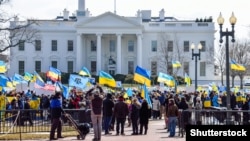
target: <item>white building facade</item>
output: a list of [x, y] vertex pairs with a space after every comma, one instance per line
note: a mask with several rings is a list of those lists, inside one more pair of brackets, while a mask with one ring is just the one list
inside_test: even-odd
[[[152, 76], [157, 76], [158, 72], [173, 73], [183, 77], [186, 72], [193, 80], [195, 75], [195, 62], [192, 58], [191, 48], [191, 43], [201, 43], [203, 47], [201, 51], [201, 58], [197, 63], [197, 67], [198, 79], [203, 80], [213, 80], [214, 76], [214, 69], [213, 56], [215, 27], [213, 21], [205, 21], [201, 22], [193, 20], [179, 20], [173, 17], [166, 17], [163, 9], [159, 12], [159, 16], [153, 17], [150, 10], [146, 10], [138, 11], [136, 17], [124, 17], [111, 12], [107, 12], [95, 17], [91, 16], [89, 11], [85, 9], [85, 0], [78, 0], [79, 5], [76, 15], [69, 16], [69, 12], [65, 9], [63, 15], [51, 20], [36, 20], [39, 24], [33, 27], [38, 30], [40, 38], [36, 40], [35, 44], [29, 44], [25, 43], [10, 50], [10, 68], [7, 75], [12, 75], [15, 73], [33, 72], [35, 70], [38, 72], [46, 72], [52, 66], [64, 72], [72, 73], [73, 72], [79, 72], [82, 67], [88, 68], [91, 73], [95, 75], [100, 71], [105, 71], [111, 74], [133, 74], [137, 65], [151, 71]], [[180, 69], [172, 68], [172, 60], [180, 61], [182, 65]], [[19, 21], [12, 21], [18, 23]]]

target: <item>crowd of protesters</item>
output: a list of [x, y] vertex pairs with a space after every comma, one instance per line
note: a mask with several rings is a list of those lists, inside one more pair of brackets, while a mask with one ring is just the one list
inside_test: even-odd
[[[148, 128], [149, 119], [156, 120], [164, 119], [165, 128], [169, 133], [169, 137], [175, 136], [176, 124], [181, 110], [195, 109], [196, 110], [209, 109], [209, 107], [227, 107], [227, 97], [226, 93], [212, 91], [208, 93], [204, 91], [189, 93], [184, 91], [177, 93], [170, 91], [166, 91], [154, 90], [149, 93], [152, 106], [146, 100], [141, 97], [141, 92], [133, 89], [133, 96], [128, 97], [124, 97], [126, 91], [114, 92], [104, 92], [101, 86], [97, 84], [86, 92], [78, 94], [75, 88], [71, 90], [69, 99], [61, 98], [61, 103], [62, 109], [79, 109], [77, 112], [79, 122], [88, 122], [92, 124], [94, 135], [93, 141], [101, 141], [102, 131], [105, 135], [109, 135], [113, 130], [116, 135], [125, 135], [124, 130], [126, 121], [128, 126], [132, 129], [131, 135], [146, 135], [149, 129]], [[54, 106], [50, 104], [53, 100], [54, 95], [50, 96], [46, 95], [37, 96], [34, 91], [26, 91], [28, 92], [15, 93], [9, 94], [15, 97], [12, 101], [6, 103], [6, 110], [15, 109], [40, 109], [40, 117], [46, 120], [52, 119], [51, 110]], [[232, 92], [230, 98], [231, 109], [236, 110], [240, 109], [245, 110], [250, 110], [249, 107], [250, 104], [249, 95], [242, 96], [241, 92], [235, 93]], [[18, 122], [17, 125], [24, 125], [24, 121], [28, 121], [30, 126], [32, 126], [36, 115], [31, 112], [21, 114], [28, 119], [17, 121], [23, 121], [20, 123]], [[55, 140], [54, 133], [56, 128], [60, 131], [61, 129], [57, 120], [53, 120], [52, 132], [50, 138]], [[191, 114], [190, 112], [182, 112], [182, 118], [184, 123], [189, 125]], [[202, 124], [201, 115], [199, 112], [195, 112], [196, 124]], [[39, 108], [28, 101], [39, 98]], [[249, 113], [243, 115], [243, 119], [247, 125], [249, 119]], [[58, 131], [58, 137], [61, 137], [61, 133]]]

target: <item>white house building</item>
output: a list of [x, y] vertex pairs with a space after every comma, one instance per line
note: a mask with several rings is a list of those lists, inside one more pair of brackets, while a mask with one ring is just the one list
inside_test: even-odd
[[[197, 74], [199, 80], [213, 80], [214, 76], [213, 52], [215, 35], [215, 28], [212, 19], [207, 19], [202, 21], [194, 19], [192, 20], [180, 20], [173, 17], [168, 17], [164, 10], [160, 10], [159, 15], [155, 16], [151, 15], [151, 10], [138, 10], [135, 17], [129, 17], [121, 16], [111, 12], [107, 12], [97, 16], [90, 16], [90, 12], [85, 9], [85, 0], [78, 0], [78, 9], [75, 15], [70, 16], [68, 11], [64, 8], [63, 15], [51, 20], [36, 20], [40, 24], [33, 26], [38, 30], [40, 38], [36, 40], [35, 44], [24, 43], [10, 50], [10, 68], [7, 75], [12, 75], [15, 73], [23, 74], [25, 72], [32, 72], [35, 70], [38, 72], [46, 72], [52, 66], [64, 72], [72, 73], [73, 72], [79, 72], [83, 66], [89, 69], [90, 73], [97, 74], [101, 70], [113, 74], [133, 74], [137, 65], [151, 71], [151, 74], [157, 76], [158, 72], [169, 73], [175, 73], [180, 76], [184, 76], [185, 71], [193, 80], [195, 75], [195, 60], [192, 60], [191, 43], [194, 43], [197, 47], [200, 42], [202, 45], [200, 60], [197, 61]], [[172, 68], [172, 60], [179, 61], [182, 65], [180, 69]], [[22, 21], [11, 21], [16, 24]]]

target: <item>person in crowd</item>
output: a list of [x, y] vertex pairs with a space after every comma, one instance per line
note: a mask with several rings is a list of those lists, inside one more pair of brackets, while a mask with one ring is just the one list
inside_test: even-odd
[[[51, 113], [51, 120], [52, 124], [51, 125], [50, 136], [50, 140], [56, 140], [58, 138], [63, 138], [62, 135], [62, 126], [61, 117], [63, 112], [64, 112], [62, 108], [61, 94], [60, 92], [56, 92], [54, 96], [52, 97], [50, 105]], [[57, 130], [57, 138], [53, 137], [55, 136], [55, 130]]]
[[127, 105], [124, 101], [123, 96], [119, 96], [118, 102], [115, 104], [114, 109], [114, 115], [116, 119], [116, 135], [119, 135], [121, 132], [121, 135], [125, 135], [124, 130], [124, 126], [126, 119], [127, 116], [129, 112], [128, 106]]
[[164, 93], [160, 93], [160, 96], [158, 98], [160, 102], [160, 114], [159, 119], [163, 118], [161, 117], [166, 115], [164, 114], [165, 112], [165, 103], [164, 103], [166, 98]]
[[178, 114], [179, 113], [178, 108], [174, 101], [174, 99], [170, 99], [169, 102], [168, 107], [167, 116], [169, 120], [169, 130], [170, 134], [169, 137], [174, 137], [175, 135], [176, 125]]
[[179, 109], [183, 110], [181, 111], [181, 115], [178, 115], [181, 117], [179, 117], [181, 122], [180, 123], [180, 127], [185, 130], [186, 125], [189, 123], [191, 116], [191, 115], [190, 111], [186, 111], [189, 109], [189, 106], [186, 100], [186, 97], [181, 97], [181, 101], [180, 101], [178, 109]]
[[[147, 134], [149, 119], [151, 114], [151, 110], [149, 106], [147, 101], [144, 99], [142, 102], [141, 107], [139, 113], [139, 121], [140, 125], [139, 134], [143, 134], [145, 135]], [[144, 134], [143, 132], [144, 129]]]
[[198, 96], [196, 99], [195, 111], [196, 109], [195, 114], [196, 124], [199, 125], [203, 124], [202, 123], [202, 118], [201, 111], [203, 106], [202, 103], [201, 98]]
[[131, 113], [130, 117], [131, 116], [132, 128], [133, 133], [130, 135], [138, 135], [138, 127], [139, 113], [141, 106], [141, 105], [137, 98], [133, 98], [132, 100], [131, 109]]
[[31, 114], [29, 110], [31, 109], [30, 106], [29, 101], [30, 103], [30, 99], [27, 97], [24, 103], [24, 107], [25, 111], [23, 112], [21, 121], [21, 125], [24, 125], [24, 122], [27, 121], [28, 121], [30, 126], [33, 126], [33, 123], [31, 118]]
[[50, 101], [47, 95], [43, 94], [42, 93], [40, 100], [40, 111], [41, 109], [40, 114], [42, 119], [47, 120], [48, 120], [48, 112], [50, 105]]
[[154, 95], [152, 97], [152, 106], [153, 104], [152, 108], [153, 112], [152, 110], [153, 114], [153, 119], [157, 119], [160, 115], [159, 112], [160, 114], [160, 102], [158, 98], [158, 95], [160, 95], [156, 92], [154, 92]]
[[112, 97], [111, 93], [108, 93], [104, 101], [103, 102], [103, 111], [104, 125], [105, 135], [112, 134], [108, 132], [110, 131], [109, 130], [111, 123], [113, 113], [114, 103], [112, 99]]
[[101, 140], [102, 124], [102, 110], [103, 106], [102, 108], [103, 102], [103, 89], [97, 84], [95, 87], [96, 90], [92, 92], [92, 95], [90, 95], [91, 103], [90, 108], [91, 106], [91, 120], [93, 125], [94, 135], [93, 141], [99, 141]]

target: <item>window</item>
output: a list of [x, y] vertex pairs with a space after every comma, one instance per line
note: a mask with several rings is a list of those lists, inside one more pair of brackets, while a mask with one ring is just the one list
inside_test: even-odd
[[57, 68], [57, 61], [52, 61], [51, 64], [52, 67]]
[[41, 51], [41, 40], [35, 40], [35, 51]]
[[110, 40], [110, 52], [115, 52], [115, 40]]
[[128, 61], [128, 74], [133, 74], [134, 72], [134, 61]]
[[24, 51], [25, 45], [24, 43], [26, 42], [23, 40], [19, 40], [19, 44], [18, 48], [19, 46], [19, 51]]
[[96, 41], [91, 40], [90, 42], [91, 48], [91, 52], [95, 52], [97, 48], [97, 46]]
[[200, 76], [206, 76], [206, 62], [200, 62]]
[[18, 70], [19, 74], [24, 74], [25, 70], [25, 62], [23, 61], [19, 61], [18, 64]]
[[190, 44], [189, 46], [189, 41], [184, 41], [184, 52], [189, 52], [189, 48]]
[[97, 71], [96, 68], [96, 61], [91, 61], [91, 72], [96, 72]]
[[184, 69], [183, 74], [184, 72], [183, 77], [185, 74], [185, 73], [189, 74], [189, 62], [184, 62], [183, 65], [183, 71]]
[[68, 40], [68, 51], [73, 51], [73, 40]]
[[153, 52], [157, 52], [157, 42], [158, 41], [154, 40], [152, 41], [151, 42], [151, 51]]
[[151, 64], [151, 75], [153, 76], [157, 75], [157, 62], [156, 61], [152, 61]]
[[204, 52], [206, 51], [206, 42], [204, 41], [200, 41], [200, 42], [202, 46], [202, 47], [201, 51]]
[[41, 73], [41, 61], [35, 61], [35, 71], [39, 73], [40, 71]]
[[51, 48], [52, 46], [52, 51], [57, 51], [57, 40], [52, 40], [52, 41], [51, 44], [52, 42]]
[[73, 61], [68, 61], [67, 65], [68, 67], [68, 73], [73, 73]]
[[168, 74], [172, 75], [173, 73], [173, 67], [172, 62], [168, 62], [167, 69]]
[[168, 41], [168, 44], [167, 49], [169, 52], [173, 52], [173, 41]]
[[134, 52], [134, 41], [130, 40], [129, 42], [128, 40], [128, 52]]

